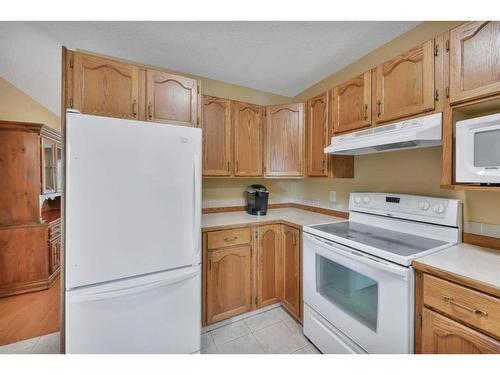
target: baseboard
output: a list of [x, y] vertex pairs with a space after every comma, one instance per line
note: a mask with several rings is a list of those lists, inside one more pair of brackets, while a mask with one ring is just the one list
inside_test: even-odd
[[5, 297], [17, 295], [32, 292], [40, 291], [48, 289], [53, 286], [60, 274], [60, 267], [57, 271], [52, 274], [46, 279], [42, 279], [33, 281], [13, 283], [0, 286], [0, 297]]

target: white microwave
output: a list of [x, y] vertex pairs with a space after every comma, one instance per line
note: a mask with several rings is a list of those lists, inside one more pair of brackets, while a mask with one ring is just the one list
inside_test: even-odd
[[500, 113], [456, 122], [456, 151], [455, 166], [456, 170], [455, 179], [456, 183], [484, 183], [495, 184], [500, 183]]

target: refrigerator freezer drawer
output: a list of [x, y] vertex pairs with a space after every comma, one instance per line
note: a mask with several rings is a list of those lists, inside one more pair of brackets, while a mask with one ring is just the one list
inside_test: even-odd
[[66, 353], [102, 353], [117, 354], [150, 353], [192, 353], [200, 351], [201, 319], [201, 269], [199, 265], [99, 285], [66, 291]]

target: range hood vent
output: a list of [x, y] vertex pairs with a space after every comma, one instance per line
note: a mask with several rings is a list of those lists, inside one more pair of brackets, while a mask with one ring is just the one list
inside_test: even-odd
[[434, 114], [377, 127], [372, 129], [363, 130], [339, 136], [332, 137], [330, 146], [326, 147], [323, 151], [327, 154], [352, 155], [357, 155], [400, 150], [427, 147], [438, 146], [442, 144], [442, 113]]

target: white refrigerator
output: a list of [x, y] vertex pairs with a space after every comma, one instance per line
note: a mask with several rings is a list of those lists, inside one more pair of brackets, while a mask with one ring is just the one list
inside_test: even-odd
[[201, 311], [201, 165], [201, 129], [79, 114], [68, 111], [66, 127], [65, 256], [65, 333], [67, 353], [195, 353], [200, 351]]

